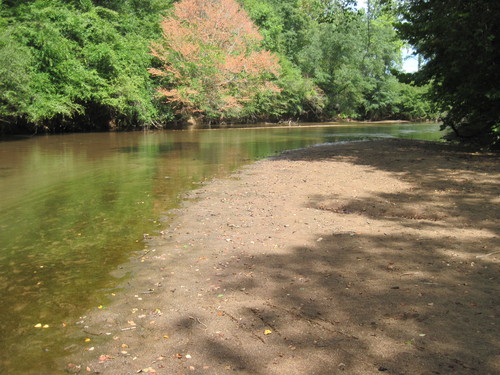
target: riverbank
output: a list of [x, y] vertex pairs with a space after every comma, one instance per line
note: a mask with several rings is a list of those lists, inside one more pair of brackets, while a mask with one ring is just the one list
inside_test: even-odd
[[152, 238], [148, 248], [116, 272], [116, 276], [131, 274], [120, 291], [111, 296], [108, 304], [100, 306], [76, 323], [82, 327], [82, 341], [65, 363], [69, 372], [113, 374], [155, 373], [160, 374], [373, 374], [382, 371], [392, 374], [492, 374], [500, 372], [498, 329], [499, 225], [500, 169], [497, 156], [464, 152], [447, 145], [418, 141], [386, 140], [322, 146], [287, 152], [277, 158], [260, 161], [223, 180], [214, 181], [188, 195], [184, 207], [175, 212], [175, 218], [159, 239]]
[[170, 124], [167, 126], [137, 126], [124, 129], [112, 128], [80, 129], [60, 129], [49, 131], [46, 129], [39, 129], [33, 128], [21, 130], [12, 129], [8, 131], [0, 129], [0, 141], [7, 141], [27, 139], [37, 136], [88, 133], [119, 133], [139, 131], [166, 131], [173, 130], [177, 131], [184, 130], [216, 130], [239, 129], [274, 129], [304, 127], [327, 127], [336, 126], [369, 125], [399, 124], [420, 123], [437, 123], [437, 121], [424, 120], [418, 119], [413, 121], [403, 120], [384, 120], [378, 121], [347, 119], [333, 119], [326, 121], [306, 121], [284, 120], [275, 122], [271, 122], [215, 123], [216, 124], [206, 123], [194, 124], [188, 123]]

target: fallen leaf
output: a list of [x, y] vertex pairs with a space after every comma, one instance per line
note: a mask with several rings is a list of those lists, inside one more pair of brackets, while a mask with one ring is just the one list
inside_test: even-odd
[[115, 357], [113, 357], [109, 355], [101, 355], [99, 358], [99, 363], [104, 363], [105, 361], [113, 359]]
[[142, 373], [157, 374], [156, 370], [150, 367], [146, 368], [136, 371], [138, 372], [136, 373]]
[[272, 331], [268, 329], [267, 328], [264, 332], [264, 335], [268, 335], [272, 333]]

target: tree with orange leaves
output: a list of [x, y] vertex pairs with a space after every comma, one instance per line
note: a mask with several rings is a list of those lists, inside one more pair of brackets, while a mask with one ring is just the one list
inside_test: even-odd
[[262, 38], [257, 29], [247, 14], [235, 0], [182, 0], [174, 5], [173, 12], [170, 16], [166, 16], [161, 23], [164, 38], [162, 43], [154, 43], [151, 47], [151, 53], [161, 61], [160, 68], [151, 68], [150, 73], [160, 79], [161, 85], [157, 90], [160, 95], [184, 116], [200, 115], [212, 119], [220, 120], [224, 118], [239, 116], [247, 105], [260, 94], [267, 94], [281, 91], [273, 81], [279, 76], [279, 63], [277, 57], [270, 52], [259, 48]]

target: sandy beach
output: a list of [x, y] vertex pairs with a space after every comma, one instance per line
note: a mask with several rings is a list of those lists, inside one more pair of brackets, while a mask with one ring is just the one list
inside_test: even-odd
[[117, 277], [128, 276], [106, 306], [97, 307], [76, 323], [82, 328], [82, 346], [74, 348], [61, 366], [71, 373], [128, 374], [250, 374], [255, 375], [332, 374], [500, 374], [500, 266], [500, 165], [498, 155], [465, 151], [447, 144], [393, 139], [320, 146], [290, 152], [246, 166], [228, 178], [215, 180], [188, 194], [183, 207], [169, 213], [173, 218], [159, 237], [151, 238], [147, 248], [115, 272]]

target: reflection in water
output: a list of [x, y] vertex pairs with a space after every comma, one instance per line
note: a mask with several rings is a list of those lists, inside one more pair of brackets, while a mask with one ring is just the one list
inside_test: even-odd
[[[416, 125], [394, 125], [222, 130], [115, 133], [51, 136], [0, 143], [0, 296], [2, 303], [0, 314], [0, 368], [3, 374], [57, 374], [54, 360], [83, 342], [75, 323], [81, 313], [105, 303], [118, 281], [109, 274], [135, 251], [143, 249], [143, 234], [156, 234], [165, 224], [158, 221], [161, 215], [178, 204], [183, 192], [196, 187], [198, 182], [228, 173], [244, 163], [285, 150], [319, 143], [394, 136], [433, 140], [439, 139], [438, 126], [426, 124]], [[49, 328], [34, 328], [39, 323]]]

